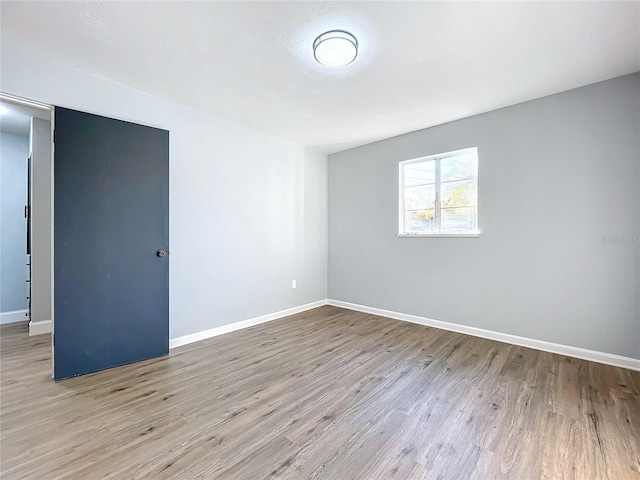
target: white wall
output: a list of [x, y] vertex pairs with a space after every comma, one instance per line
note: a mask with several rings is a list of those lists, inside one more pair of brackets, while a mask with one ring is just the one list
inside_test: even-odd
[[[638, 302], [640, 263], [640, 74], [634, 74], [334, 154], [329, 157], [329, 298], [514, 335], [640, 359], [640, 314]], [[398, 161], [476, 146], [479, 150], [479, 214], [480, 238], [396, 238], [398, 223]]]
[[[24, 217], [24, 210], [27, 200], [27, 160], [29, 153], [29, 141], [28, 137], [1, 132], [0, 138], [0, 312], [7, 312], [28, 309], [29, 284], [25, 281], [29, 278], [27, 263], [28, 259], [26, 252], [26, 221]], [[27, 320], [25, 316], [18, 316], [19, 320]]]
[[52, 275], [51, 268], [51, 189], [51, 122], [38, 118], [32, 118], [30, 142], [31, 153], [32, 199], [32, 252], [31, 256], [32, 272], [32, 290], [31, 321], [38, 322], [52, 319], [51, 282]]
[[[47, 103], [163, 128], [170, 131], [170, 333], [173, 338], [308, 303], [326, 298], [327, 156], [278, 139], [79, 70], [22, 52], [13, 51], [3, 44], [1, 82], [3, 92]], [[292, 279], [297, 279], [297, 289], [290, 288]]]

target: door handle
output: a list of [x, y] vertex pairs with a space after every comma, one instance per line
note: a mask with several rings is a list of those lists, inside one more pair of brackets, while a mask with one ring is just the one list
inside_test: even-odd
[[156, 253], [157, 256], [161, 258], [164, 258], [167, 254], [167, 252], [165, 250], [161, 249], [159, 249]]

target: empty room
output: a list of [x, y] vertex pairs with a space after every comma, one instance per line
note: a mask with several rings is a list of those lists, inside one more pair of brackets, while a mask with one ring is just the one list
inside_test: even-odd
[[640, 1], [583, 2], [225, 1], [0, 1], [0, 479], [201, 479], [468, 480], [513, 479], [640, 480]]

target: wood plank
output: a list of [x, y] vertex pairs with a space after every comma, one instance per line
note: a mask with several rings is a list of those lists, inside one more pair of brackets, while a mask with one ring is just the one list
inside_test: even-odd
[[508, 478], [640, 479], [640, 373], [343, 309], [327, 306], [293, 316], [174, 349], [168, 356], [55, 383], [50, 378], [50, 336], [29, 337], [25, 325], [0, 326], [0, 471], [3, 479], [90, 478], [134, 479], [207, 478], [359, 479]]

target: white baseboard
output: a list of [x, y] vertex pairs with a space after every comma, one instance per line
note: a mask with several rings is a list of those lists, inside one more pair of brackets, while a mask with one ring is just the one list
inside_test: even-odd
[[325, 305], [327, 304], [327, 299], [314, 302], [265, 315], [248, 319], [199, 332], [175, 338], [170, 340], [170, 349], [220, 335], [282, 318]]
[[24, 309], [25, 310], [20, 310], [4, 312], [0, 313], [0, 325], [8, 324], [13, 323], [25, 321], [29, 321], [28, 310]]
[[29, 324], [29, 336], [31, 336], [43, 334], [52, 333], [53, 329], [53, 324], [52, 320], [44, 320], [40, 321], [31, 321]]
[[570, 346], [508, 334], [436, 320], [424, 317], [407, 314], [371, 307], [336, 300], [328, 299], [327, 304], [343, 308], [376, 315], [446, 330], [502, 342], [526, 347], [604, 364], [640, 371], [640, 360], [628, 357]]

